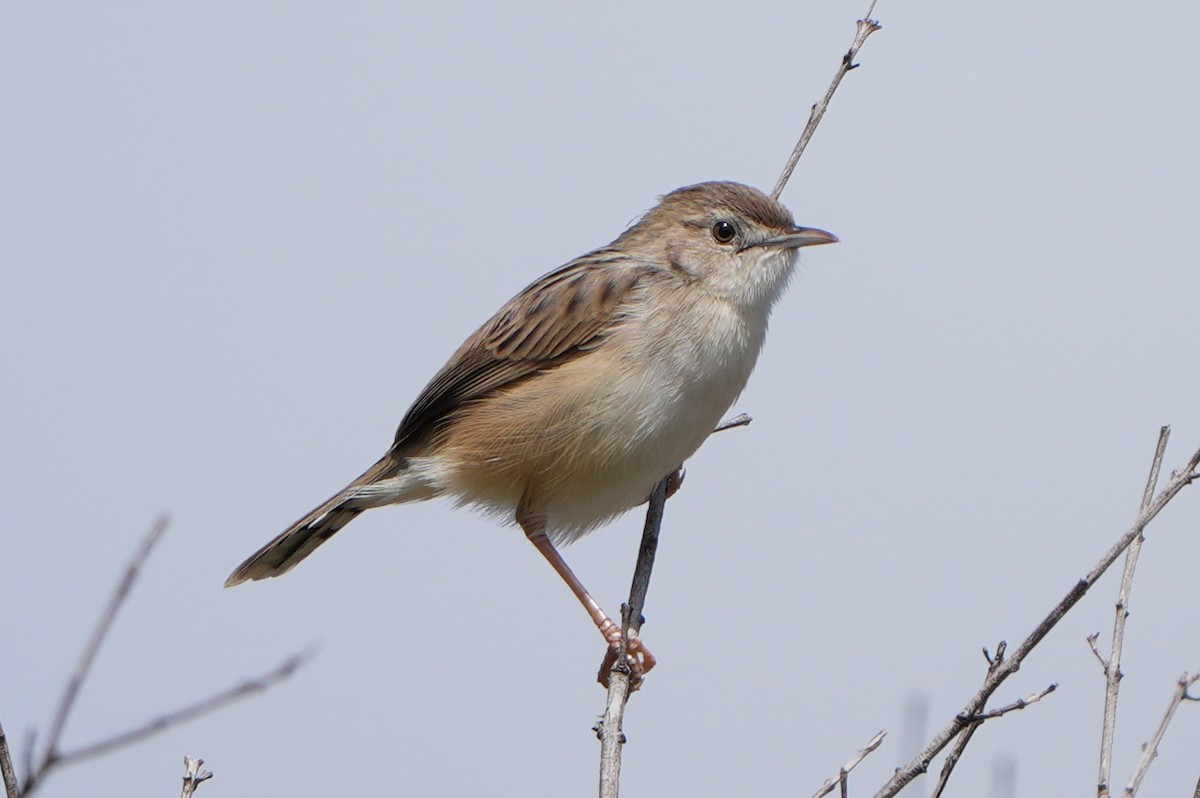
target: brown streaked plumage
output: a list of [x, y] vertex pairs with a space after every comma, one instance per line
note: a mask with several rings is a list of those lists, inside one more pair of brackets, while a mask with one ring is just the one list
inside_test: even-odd
[[[225, 585], [283, 574], [367, 508], [444, 496], [514, 519], [568, 584], [613, 646], [620, 634], [559, 555], [554, 542], [569, 541], [644, 500], [655, 483], [678, 468], [698, 448], [745, 385], [764, 339], [770, 309], [787, 284], [798, 247], [837, 241], [829, 232], [796, 227], [784, 206], [755, 189], [740, 184], [716, 182], [686, 187], [671, 193], [616, 240], [540, 278], [513, 298], [466, 340], [420, 394], [402, 420], [388, 453], [356, 480], [255, 553], [232, 573]], [[636, 643], [634, 665], [649, 670], [654, 660]]]

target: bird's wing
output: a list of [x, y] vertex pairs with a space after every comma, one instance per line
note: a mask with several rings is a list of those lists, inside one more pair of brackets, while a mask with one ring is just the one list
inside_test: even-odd
[[420, 394], [398, 427], [393, 453], [408, 442], [421, 439], [456, 409], [489, 393], [560, 364], [589, 349], [604, 331], [620, 320], [619, 306], [636, 283], [649, 272], [647, 267], [620, 254], [602, 250], [576, 260], [540, 278], [503, 306], [490, 320], [468, 338]]

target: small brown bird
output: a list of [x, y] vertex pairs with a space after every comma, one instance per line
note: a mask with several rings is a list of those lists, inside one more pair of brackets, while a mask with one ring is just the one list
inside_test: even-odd
[[[744, 388], [764, 342], [769, 313], [792, 275], [798, 247], [837, 242], [834, 234], [797, 226], [782, 204], [751, 187], [731, 182], [708, 182], [675, 190], [614, 241], [543, 276], [512, 299], [461, 345], [408, 410], [386, 455], [358, 478], [263, 547], [234, 571], [225, 586], [284, 574], [361, 513], [369, 508], [446, 496], [516, 522], [573, 591], [614, 650], [621, 631], [583, 587], [556, 548], [646, 500], [657, 481], [677, 470], [701, 445]], [[629, 644], [634, 666], [648, 671], [655, 661], [635, 639]]]

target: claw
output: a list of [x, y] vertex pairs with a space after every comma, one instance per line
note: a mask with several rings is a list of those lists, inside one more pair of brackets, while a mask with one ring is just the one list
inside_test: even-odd
[[657, 664], [655, 657], [646, 649], [635, 631], [630, 629], [624, 663], [619, 665], [617, 660], [620, 650], [621, 637], [620, 630], [614, 624], [611, 630], [603, 630], [609, 642], [609, 646], [598, 673], [598, 682], [607, 689], [611, 672], [616, 668], [627, 668], [630, 682], [630, 693], [639, 689], [646, 674]]

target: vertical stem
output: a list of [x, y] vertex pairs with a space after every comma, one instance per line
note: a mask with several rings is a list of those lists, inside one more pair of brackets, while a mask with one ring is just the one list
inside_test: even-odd
[[[1123, 675], [1120, 667], [1123, 648], [1123, 641], [1134, 572], [1144, 538], [1140, 533], [1130, 544], [1126, 552], [1123, 572], [1116, 606], [1110, 655], [1105, 664], [1105, 681], [1106, 685], [1099, 767], [1098, 798], [1108, 798], [1111, 790], [1111, 769], [1119, 686]], [[1144, 513], [1153, 499], [1170, 431], [1168, 425], [1160, 428], [1160, 435], [1140, 507], [1139, 513]]]

